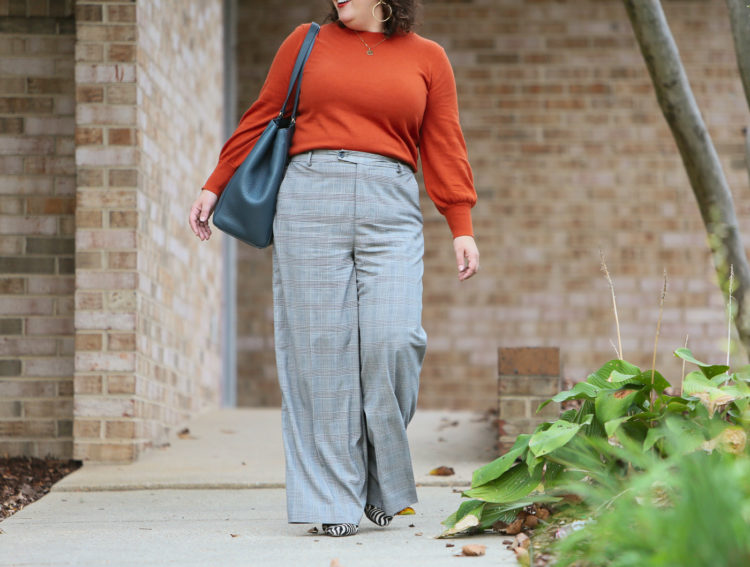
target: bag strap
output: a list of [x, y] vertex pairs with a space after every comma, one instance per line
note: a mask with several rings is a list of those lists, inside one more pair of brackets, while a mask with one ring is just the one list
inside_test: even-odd
[[[287, 95], [278, 118], [282, 118], [286, 113], [287, 107], [292, 91], [295, 90], [295, 94], [294, 99], [291, 117], [291, 123], [295, 122], [299, 100], [303, 71], [306, 62], [311, 52], [318, 33], [320, 29], [319, 24], [312, 22], [298, 54], [290, 79]], [[294, 88], [296, 83], [296, 91]]]

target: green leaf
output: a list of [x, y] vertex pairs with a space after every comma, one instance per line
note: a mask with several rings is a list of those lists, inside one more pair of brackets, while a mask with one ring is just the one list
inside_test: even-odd
[[528, 468], [525, 463], [517, 463], [500, 477], [486, 484], [465, 491], [463, 495], [467, 497], [495, 503], [510, 503], [526, 496], [538, 486], [541, 479], [542, 467], [537, 467], [533, 475], [529, 475]]
[[626, 421], [631, 418], [628, 416], [622, 417], [610, 420], [604, 423], [605, 430], [608, 436], [612, 436], [615, 432], [620, 426], [620, 425]]
[[698, 372], [691, 372], [685, 378], [683, 382], [683, 393], [699, 399], [707, 408], [710, 416], [712, 416], [718, 406], [727, 404], [742, 396], [736, 386], [728, 386], [721, 388], [715, 386], [710, 379]]
[[[670, 387], [672, 385], [656, 370], [653, 377], [653, 389], [657, 391], [661, 392]], [[642, 373], [636, 377], [636, 383], [652, 388], [652, 380], [651, 371], [649, 370]]]
[[640, 389], [625, 389], [601, 391], [597, 397], [595, 403], [595, 411], [597, 419], [604, 423], [627, 415], [630, 408], [645, 400], [645, 397]]
[[610, 375], [610, 379], [609, 381], [613, 384], [618, 385], [622, 383], [626, 383], [635, 380], [633, 379], [641, 373], [631, 374], [627, 374], [614, 370]]
[[449, 527], [453, 527], [456, 523], [474, 510], [483, 508], [485, 502], [477, 500], [471, 500], [462, 502], [457, 511], [452, 514], [441, 523]]
[[650, 450], [659, 440], [665, 437], [666, 433], [662, 428], [651, 428], [648, 432], [644, 441], [643, 446], [643, 450], [646, 451]]
[[577, 414], [577, 410], [573, 409], [570, 409], [565, 411], [560, 415], [560, 419], [565, 421], [574, 422]]
[[688, 362], [690, 362], [698, 366], [705, 377], [710, 379], [725, 372], [729, 369], [729, 366], [721, 365], [711, 365], [695, 359], [690, 350], [686, 348], [681, 348], [676, 350], [674, 354], [678, 357]]
[[542, 403], [539, 407], [539, 410], [551, 402], [561, 402], [573, 399], [594, 399], [599, 391], [599, 388], [586, 382], [578, 382], [570, 390], [561, 392], [557, 394], [552, 398]]
[[546, 430], [534, 434], [529, 442], [529, 449], [537, 456], [543, 456], [555, 450], [564, 445], [573, 438], [582, 425], [560, 420], [555, 422]]
[[480, 523], [480, 518], [486, 503], [481, 501], [473, 500], [462, 503], [457, 512], [442, 523], [450, 527], [441, 536], [448, 536], [473, 529], [477, 529]]
[[543, 462], [544, 462], [544, 458], [535, 456], [532, 451], [528, 451], [526, 457], [526, 462], [530, 475], [534, 475], [533, 474], [537, 466]]
[[675, 356], [684, 360], [692, 363], [699, 366], [709, 366], [709, 365], [698, 360], [694, 357], [691, 350], [687, 348], [679, 348], [674, 351]]
[[506, 454], [486, 465], [474, 471], [472, 477], [472, 488], [480, 486], [498, 478], [510, 468], [518, 457], [522, 456], [528, 447], [529, 442], [531, 435], [524, 434], [517, 437], [515, 443]]
[[587, 382], [600, 388], [608, 389], [612, 387], [611, 377], [614, 372], [625, 375], [636, 375], [641, 373], [639, 368], [623, 360], [614, 359], [607, 362], [598, 370], [587, 377]]

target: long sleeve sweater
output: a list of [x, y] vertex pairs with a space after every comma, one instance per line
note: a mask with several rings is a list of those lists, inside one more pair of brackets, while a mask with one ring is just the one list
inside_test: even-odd
[[[421, 158], [425, 189], [440, 212], [445, 216], [454, 237], [473, 234], [470, 209], [476, 201], [472, 174], [459, 121], [455, 81], [450, 63], [441, 46], [412, 32], [392, 36], [385, 40], [383, 33], [355, 32], [336, 23], [330, 23], [322, 26], [304, 70], [295, 132], [290, 150], [290, 156], [318, 149], [344, 149], [374, 153], [401, 160], [417, 171], [417, 160]], [[243, 161], [270, 120], [277, 116], [285, 97], [292, 68], [309, 25], [298, 26], [279, 48], [257, 100], [244, 114], [237, 128], [221, 150], [218, 165], [205, 184], [204, 189], [220, 194], [237, 168]], [[368, 56], [365, 42], [372, 47], [374, 54]]]

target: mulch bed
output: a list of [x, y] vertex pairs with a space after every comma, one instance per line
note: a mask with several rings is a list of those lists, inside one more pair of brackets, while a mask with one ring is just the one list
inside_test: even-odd
[[6, 518], [47, 494], [53, 485], [65, 476], [78, 469], [82, 463], [74, 460], [45, 459], [28, 457], [0, 457], [0, 520]]

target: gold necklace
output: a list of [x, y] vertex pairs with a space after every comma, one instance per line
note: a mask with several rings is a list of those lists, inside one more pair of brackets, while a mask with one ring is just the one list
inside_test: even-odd
[[367, 49], [366, 54], [369, 56], [375, 55], [373, 49], [381, 44], [389, 38], [387, 37], [386, 37], [372, 47], [370, 47], [367, 43], [360, 35], [356, 30], [353, 30], [354, 32]]

